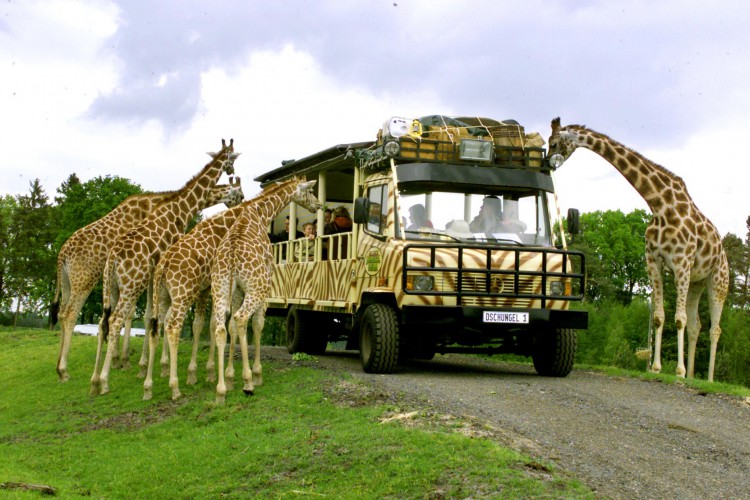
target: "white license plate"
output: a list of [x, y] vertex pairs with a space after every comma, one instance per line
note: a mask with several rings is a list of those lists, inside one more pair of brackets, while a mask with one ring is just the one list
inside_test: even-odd
[[529, 324], [529, 313], [519, 312], [488, 311], [487, 311], [483, 311], [483, 323], [504, 323], [525, 324]]

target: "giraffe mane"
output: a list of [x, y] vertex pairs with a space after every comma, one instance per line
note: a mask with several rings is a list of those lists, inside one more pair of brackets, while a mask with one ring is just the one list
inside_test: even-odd
[[598, 132], [583, 125], [574, 124], [563, 127], [561, 129], [584, 131], [590, 133], [599, 138], [606, 138], [608, 142], [614, 146], [618, 146], [622, 148], [639, 159], [643, 163], [654, 166], [653, 167], [657, 170], [667, 175], [686, 189], [686, 185], [683, 179], [672, 171], [661, 165], [647, 158], [642, 154], [602, 133]]

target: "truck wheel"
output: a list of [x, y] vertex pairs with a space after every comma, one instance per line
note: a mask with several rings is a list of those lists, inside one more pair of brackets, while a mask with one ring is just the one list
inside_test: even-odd
[[309, 323], [305, 314], [295, 306], [292, 306], [288, 314], [286, 326], [286, 342], [288, 353], [293, 354], [299, 352], [306, 352], [305, 348], [306, 340], [309, 335], [308, 331]]
[[328, 336], [327, 331], [320, 335], [312, 330], [312, 312], [304, 310], [300, 310], [297, 306], [292, 306], [287, 317], [286, 330], [286, 343], [288, 352], [291, 354], [302, 352], [313, 355], [317, 355], [325, 353], [327, 346], [327, 342]]
[[577, 344], [577, 340], [576, 331], [572, 329], [555, 329], [540, 335], [535, 338], [534, 348], [532, 356], [534, 366], [538, 374], [543, 376], [558, 377], [564, 377], [568, 375], [572, 369], [574, 364]]
[[368, 373], [391, 373], [395, 368], [398, 360], [399, 348], [399, 330], [396, 312], [390, 307], [384, 304], [372, 304], [365, 309], [360, 328], [360, 357], [364, 371]]

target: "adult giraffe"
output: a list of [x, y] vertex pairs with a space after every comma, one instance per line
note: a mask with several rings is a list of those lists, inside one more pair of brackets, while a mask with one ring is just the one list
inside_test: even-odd
[[[152, 299], [151, 277], [161, 254], [183, 234], [189, 221], [202, 209], [218, 203], [238, 204], [243, 200], [240, 186], [233, 187], [219, 199], [214, 198], [216, 184], [223, 172], [234, 174], [234, 161], [239, 154], [234, 153], [233, 140], [227, 145], [222, 139], [222, 149], [217, 153], [209, 153], [213, 159], [182, 188], [158, 205], [141, 224], [118, 239], [108, 254], [103, 276], [103, 312], [94, 371], [91, 380], [91, 393], [95, 395], [109, 392], [108, 380], [114, 345], [124, 320], [133, 313], [138, 297], [147, 289], [146, 325], [150, 318]], [[103, 343], [111, 334], [106, 353], [99, 372]], [[146, 357], [142, 355], [141, 365], [145, 365]]]
[[597, 153], [616, 168], [645, 200], [654, 216], [645, 233], [647, 270], [653, 289], [655, 339], [653, 372], [661, 371], [660, 351], [664, 318], [663, 289], [663, 272], [668, 269], [673, 273], [677, 292], [675, 320], [678, 334], [678, 361], [676, 373], [678, 377], [685, 377], [684, 350], [684, 333], [686, 328], [689, 335], [687, 376], [693, 377], [695, 350], [701, 326], [698, 311], [698, 303], [704, 289], [708, 290], [711, 322], [710, 331], [710, 355], [708, 380], [713, 382], [716, 351], [721, 332], [720, 323], [723, 305], [727, 295], [729, 278], [728, 263], [718, 230], [693, 202], [682, 179], [670, 171], [606, 136], [580, 125], [561, 126], [559, 117], [551, 122], [552, 133], [549, 139], [549, 155], [560, 154], [565, 161], [579, 146]]
[[[224, 353], [227, 332], [225, 324], [234, 293], [240, 293], [244, 296], [241, 306], [232, 315], [239, 335], [243, 364], [243, 390], [248, 396], [254, 392], [253, 376], [262, 385], [262, 369], [260, 359], [260, 338], [264, 324], [266, 307], [265, 301], [270, 290], [273, 258], [271, 245], [267, 232], [268, 223], [287, 205], [293, 201], [312, 212], [321, 209], [321, 204], [310, 190], [316, 181], [305, 181], [301, 179], [281, 184], [277, 189], [266, 190], [251, 203], [246, 206], [217, 248], [211, 271], [211, 289], [213, 308], [211, 324], [215, 326], [214, 334], [218, 356], [216, 403], [224, 403], [227, 388], [224, 376]], [[249, 366], [246, 332], [248, 320], [252, 317], [254, 348], [254, 360], [252, 371]], [[176, 343], [170, 342], [170, 353], [175, 354]], [[176, 355], [170, 361], [174, 373]]]
[[[93, 288], [101, 278], [108, 251], [118, 238], [138, 225], [153, 209], [156, 205], [174, 192], [131, 195], [105, 216], [75, 231], [61, 248], [57, 258], [57, 284], [52, 306], [52, 325], [56, 324], [59, 318], [61, 330], [61, 340], [57, 366], [57, 373], [61, 382], [66, 382], [70, 378], [67, 368], [67, 363], [72, 335], [78, 316]], [[125, 325], [126, 338], [130, 330], [130, 320]]]
[[[315, 183], [304, 183], [303, 179], [292, 178], [284, 182], [269, 185], [256, 196], [240, 205], [217, 214], [203, 221], [165, 252], [154, 274], [154, 288], [156, 297], [151, 324], [147, 332], [150, 343], [148, 371], [144, 385], [144, 399], [152, 399], [153, 369], [158, 335], [159, 323], [164, 325], [165, 344], [169, 346], [170, 384], [173, 400], [180, 396], [177, 368], [177, 348], [185, 316], [190, 306], [196, 303], [193, 331], [193, 346], [191, 359], [188, 369], [188, 384], [195, 384], [198, 338], [203, 325], [206, 302], [209, 297], [215, 256], [221, 242], [236, 222], [246, 211], [259, 204], [272, 205], [267, 211], [273, 216], [291, 201], [297, 202], [309, 210], [315, 210], [319, 204], [309, 189]], [[208, 381], [213, 381], [213, 356], [215, 341], [213, 334], [216, 326], [212, 320], [211, 327], [211, 347], [206, 368]], [[231, 363], [226, 377], [233, 378]], [[162, 362], [166, 364], [166, 357], [163, 351]]]

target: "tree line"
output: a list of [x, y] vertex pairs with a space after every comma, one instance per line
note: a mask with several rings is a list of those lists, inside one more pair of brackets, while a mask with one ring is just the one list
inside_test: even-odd
[[[73, 173], [56, 190], [56, 196], [51, 200], [37, 179], [31, 182], [28, 194], [14, 196], [7, 195], [0, 199], [0, 324], [16, 324], [23, 315], [40, 318], [36, 326], [43, 326], [56, 288], [56, 257], [63, 243], [78, 229], [104, 216], [129, 195], [144, 192], [139, 185], [121, 177], [99, 176], [84, 183]], [[569, 247], [585, 254], [586, 270], [585, 301], [578, 306], [589, 310], [590, 325], [588, 330], [579, 334], [578, 362], [636, 368], [646, 363], [633, 355], [637, 349], [646, 347], [648, 338], [650, 283], [646, 271], [644, 234], [651, 217], [647, 211], [638, 209], [626, 214], [619, 210], [599, 211], [581, 214], [579, 235], [568, 235]], [[722, 336], [717, 357], [716, 380], [750, 385], [750, 218], [745, 221], [749, 232], [743, 237], [729, 233], [722, 238], [730, 269], [730, 288], [722, 319]], [[662, 357], [665, 362], [664, 372], [674, 371], [676, 364], [676, 333], [673, 320], [676, 295], [672, 279], [667, 277], [665, 289], [666, 320]], [[705, 297], [700, 306], [702, 332], [696, 356], [696, 375], [705, 378], [708, 361], [708, 327], [710, 322]], [[101, 284], [91, 294], [82, 312], [82, 323], [96, 323], [101, 313]]]

